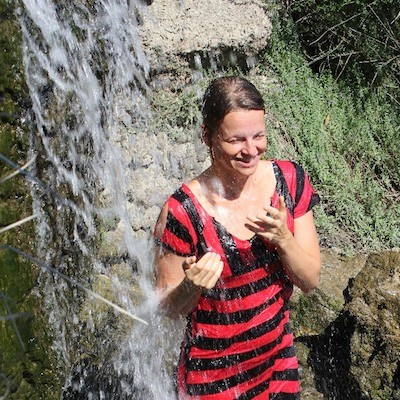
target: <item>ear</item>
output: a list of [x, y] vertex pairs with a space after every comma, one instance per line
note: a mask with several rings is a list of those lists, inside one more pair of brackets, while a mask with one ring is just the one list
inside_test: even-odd
[[207, 130], [204, 124], [201, 125], [202, 135], [201, 133], [202, 141], [209, 147], [211, 147], [211, 144], [209, 139], [209, 135], [207, 134]]

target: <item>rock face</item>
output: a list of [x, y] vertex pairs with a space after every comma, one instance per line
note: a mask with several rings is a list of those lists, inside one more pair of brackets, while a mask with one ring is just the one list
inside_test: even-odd
[[[400, 334], [400, 252], [392, 251], [386, 253], [344, 258], [334, 253], [324, 252], [321, 285], [312, 293], [305, 296], [296, 291], [293, 301], [292, 319], [295, 331], [297, 351], [301, 367], [302, 400], [400, 400]], [[142, 132], [143, 137], [139, 137], [142, 146], [140, 159], [135, 162], [136, 167], [127, 172], [138, 202], [131, 204], [135, 233], [139, 237], [151, 229], [163, 200], [187, 177], [200, 171], [208, 164], [205, 146], [189, 146], [188, 142], [172, 143], [161, 133], [156, 139], [157, 145], [144, 139], [148, 133]], [[104, 235], [103, 257], [116, 263], [121, 262], [117, 258], [128, 251], [122, 239], [124, 229], [117, 224], [113, 229], [109, 229]], [[103, 368], [102, 373], [93, 362], [89, 372], [89, 378], [96, 382], [101, 373], [108, 376], [113, 372]], [[77, 376], [71, 376], [71, 385], [65, 390], [70, 390], [80, 373], [78, 364]], [[64, 393], [64, 399], [76, 398], [76, 393]], [[174, 171], [173, 175], [167, 178], [163, 174], [163, 170]], [[120, 276], [121, 272], [114, 269], [110, 274]], [[159, 163], [149, 163], [146, 159], [158, 159]], [[163, 148], [163, 155], [153, 152], [159, 148]], [[160, 185], [153, 185], [155, 175]], [[137, 395], [137, 399], [151, 398]], [[172, 163], [176, 163], [176, 168], [172, 168]]]
[[345, 298], [344, 293], [349, 284], [349, 280], [353, 279], [364, 268], [366, 260], [366, 255], [359, 255], [346, 257], [342, 257], [333, 251], [323, 250], [321, 255], [322, 257], [322, 272], [319, 286], [313, 291], [307, 295], [302, 294], [300, 290], [296, 289], [292, 298], [293, 308], [292, 313], [294, 329], [297, 336], [305, 336], [318, 335], [322, 334], [328, 325], [332, 323], [337, 319], [345, 304]]
[[[396, 400], [400, 399], [400, 276], [400, 251], [393, 250], [378, 254], [372, 254], [366, 260], [365, 265], [355, 277], [350, 279], [349, 285], [345, 292], [345, 304], [337, 317], [328, 324], [322, 333], [313, 335], [299, 335], [297, 339], [300, 361], [303, 367], [303, 391], [307, 394], [304, 399], [331, 399], [344, 400], [365, 399], [372, 400], [379, 399]], [[334, 311], [330, 309], [327, 302], [320, 302], [314, 310], [308, 309], [307, 319], [323, 320], [328, 321]], [[334, 296], [335, 292], [325, 287], [325, 298]], [[302, 329], [301, 322], [296, 321], [298, 328]], [[323, 311], [324, 307], [326, 310], [324, 318]], [[337, 302], [342, 301], [338, 296]]]
[[256, 56], [266, 45], [272, 29], [271, 22], [265, 7], [265, 2], [258, 0], [221, 0], [217, 1], [209, 0], [200, 1], [190, 0], [173, 0], [159, 1], [155, 0], [145, 11], [139, 33], [151, 65], [160, 71], [168, 71], [189, 68], [214, 67], [234, 63], [245, 64], [251, 62], [248, 57]]
[[[197, 175], [209, 166], [209, 161], [206, 146], [200, 142], [199, 135], [187, 131], [185, 141], [179, 143], [170, 139], [163, 133], [155, 133], [144, 130], [131, 135], [135, 138], [135, 143], [122, 144], [127, 148], [128, 155], [126, 162], [128, 166], [126, 170], [127, 182], [127, 205], [131, 218], [131, 226], [135, 240], [140, 240], [147, 237], [153, 230], [162, 206], [169, 196], [185, 181]], [[105, 260], [109, 259], [120, 258], [129, 253], [129, 246], [135, 245], [124, 240], [126, 228], [121, 221], [111, 221], [102, 236], [100, 253]], [[136, 143], [140, 143], [140, 154], [136, 154], [133, 149]], [[102, 200], [106, 205], [108, 201], [108, 193], [102, 193]]]
[[352, 375], [356, 377], [362, 393], [369, 393], [377, 397], [395, 399], [400, 399], [400, 259], [400, 252], [393, 251], [378, 255], [371, 255], [368, 260], [366, 266], [350, 284], [348, 294], [348, 303], [345, 308], [349, 321], [353, 323], [354, 329], [349, 342], [351, 350], [351, 364], [350, 371]]

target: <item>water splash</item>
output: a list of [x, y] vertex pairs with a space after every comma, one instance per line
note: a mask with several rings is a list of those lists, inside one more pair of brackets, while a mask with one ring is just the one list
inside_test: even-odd
[[[75, 1], [37, 0], [21, 0], [19, 15], [24, 42], [24, 61], [26, 78], [32, 103], [32, 120], [36, 123], [32, 141], [32, 157], [37, 155], [32, 172], [36, 179], [32, 185], [34, 215], [41, 214], [37, 225], [38, 249], [43, 265], [53, 265], [59, 272], [50, 279], [48, 274], [41, 274], [42, 291], [47, 303], [50, 323], [53, 329], [54, 348], [59, 356], [59, 364], [66, 378], [62, 399], [100, 398], [173, 399], [172, 371], [165, 364], [171, 365], [177, 355], [168, 344], [177, 341], [174, 329], [165, 329], [165, 323], [156, 312], [157, 298], [152, 287], [151, 268], [153, 264], [151, 239], [136, 235], [132, 228], [132, 210], [128, 209], [126, 175], [128, 150], [121, 142], [121, 129], [130, 125], [139, 131], [145, 124], [149, 114], [147, 104], [149, 66], [137, 35], [137, 29], [143, 5], [140, 1], [120, 0]], [[91, 302], [65, 280], [66, 276], [104, 293], [132, 314], [151, 322], [147, 327], [120, 319], [108, 309], [95, 308]], [[99, 253], [100, 233], [107, 221], [117, 221], [123, 228], [122, 239], [128, 254], [114, 263], [103, 259]], [[126, 282], [120, 277], [121, 271], [126, 271]], [[112, 268], [119, 268], [119, 274], [110, 273]]]
[[148, 325], [147, 321], [144, 320], [134, 315], [95, 292], [85, 287], [81, 284], [73, 279], [61, 273], [56, 269], [52, 267], [46, 265], [41, 262], [33, 257], [29, 254], [18, 249], [12, 246], [6, 245], [0, 245], [0, 250], [9, 250], [14, 252], [28, 259], [38, 266], [51, 273], [59, 276], [74, 286], [79, 288], [98, 300], [99, 300], [114, 308], [118, 312], [128, 316], [129, 317], [146, 325]]

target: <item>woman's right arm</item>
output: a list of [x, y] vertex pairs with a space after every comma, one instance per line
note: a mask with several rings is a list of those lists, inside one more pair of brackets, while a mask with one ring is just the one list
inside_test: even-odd
[[170, 252], [165, 253], [161, 247], [157, 249], [156, 260], [156, 287], [161, 297], [160, 306], [165, 314], [172, 318], [176, 318], [182, 315], [187, 315], [196, 305], [200, 296], [202, 288], [196, 286], [188, 280], [182, 267], [185, 258], [176, 255]]
[[[194, 256], [186, 257], [179, 256], [171, 252], [164, 250], [160, 245], [156, 251], [156, 287], [161, 296], [160, 304], [166, 315], [172, 318], [176, 318], [182, 315], [186, 315], [193, 310], [199, 300], [202, 290], [213, 288], [222, 273], [223, 265], [220, 257], [217, 253], [209, 252], [204, 255], [201, 259], [197, 260]], [[155, 229], [155, 237], [160, 240], [164, 229], [165, 229], [167, 213], [167, 206], [165, 205], [161, 213]]]

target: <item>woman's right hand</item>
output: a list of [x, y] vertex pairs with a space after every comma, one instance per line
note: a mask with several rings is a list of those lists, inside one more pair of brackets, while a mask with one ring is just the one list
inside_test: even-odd
[[183, 261], [182, 266], [187, 279], [197, 286], [201, 288], [209, 289], [213, 288], [220, 277], [223, 269], [223, 262], [220, 255], [214, 252], [206, 252], [197, 262], [195, 256], [188, 257]]

